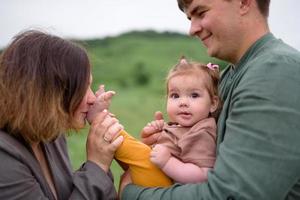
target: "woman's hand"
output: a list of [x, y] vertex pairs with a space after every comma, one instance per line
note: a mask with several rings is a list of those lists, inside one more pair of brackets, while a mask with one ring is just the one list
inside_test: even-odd
[[87, 153], [87, 159], [99, 165], [104, 171], [108, 172], [116, 150], [119, 147], [123, 140], [123, 136], [118, 136], [118, 134], [123, 128], [116, 118], [112, 118], [109, 114], [107, 110], [105, 110], [98, 114], [97, 114], [91, 125], [91, 127], [87, 139], [86, 149]]
[[150, 146], [156, 143], [160, 135], [160, 133], [162, 130], [164, 123], [163, 116], [161, 112], [159, 111], [157, 111], [154, 116], [154, 118], [155, 120], [150, 123], [147, 124], [143, 129], [141, 133], [141, 141], [146, 144]]

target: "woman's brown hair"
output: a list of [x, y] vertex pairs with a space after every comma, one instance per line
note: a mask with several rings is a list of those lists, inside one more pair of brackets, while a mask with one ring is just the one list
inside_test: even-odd
[[48, 141], [54, 139], [67, 129], [76, 127], [75, 119], [73, 118], [73, 114], [83, 98], [88, 87], [90, 76], [90, 63], [86, 51], [77, 45], [69, 41], [53, 35], [34, 30], [30, 30], [19, 34], [14, 38], [12, 42], [2, 54], [0, 58], [0, 129], [6, 129], [9, 133], [21, 136], [28, 142], [33, 142]]

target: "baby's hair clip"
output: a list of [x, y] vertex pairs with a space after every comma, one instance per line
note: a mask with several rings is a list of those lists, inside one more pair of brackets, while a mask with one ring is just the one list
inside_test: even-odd
[[181, 56], [180, 61], [179, 60], [180, 64], [188, 64], [188, 62], [185, 57], [186, 56]]
[[209, 62], [206, 66], [210, 69], [213, 70], [217, 69], [218, 70], [219, 69], [219, 65], [210, 63]]

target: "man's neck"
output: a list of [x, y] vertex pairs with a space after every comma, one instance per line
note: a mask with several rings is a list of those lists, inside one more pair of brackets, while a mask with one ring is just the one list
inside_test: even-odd
[[231, 61], [233, 64], [237, 64], [250, 47], [258, 40], [265, 35], [270, 32], [268, 25], [268, 23], [264, 20], [266, 19], [259, 19], [258, 17], [258, 19], [250, 21], [246, 24], [245, 25], [245, 33], [242, 38], [242, 42], [238, 51], [235, 58]]

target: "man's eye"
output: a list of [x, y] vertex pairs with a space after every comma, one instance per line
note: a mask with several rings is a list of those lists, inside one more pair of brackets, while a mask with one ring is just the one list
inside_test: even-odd
[[205, 16], [206, 10], [205, 11], [201, 11], [196, 14], [201, 18], [203, 18]]

